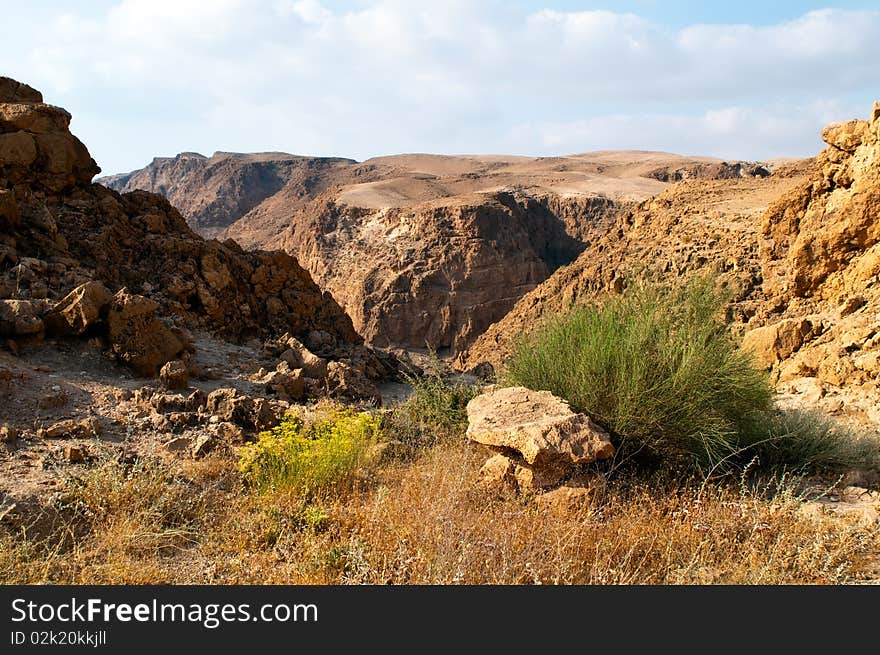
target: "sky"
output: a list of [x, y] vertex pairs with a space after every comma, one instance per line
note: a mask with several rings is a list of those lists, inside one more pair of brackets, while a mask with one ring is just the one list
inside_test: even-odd
[[880, 93], [880, 9], [877, 2], [740, 1], [720, 3], [649, 0], [606, 2], [567, 0], [99, 0], [73, 3], [56, 0], [32, 0], [4, 7], [0, 35], [0, 72], [41, 89], [47, 102], [65, 107], [73, 114], [72, 130], [84, 141], [106, 174], [128, 171], [182, 151], [275, 151], [359, 159], [406, 152], [560, 155], [605, 149], [642, 149], [750, 160], [814, 155], [822, 146], [818, 133], [827, 122], [865, 116]]

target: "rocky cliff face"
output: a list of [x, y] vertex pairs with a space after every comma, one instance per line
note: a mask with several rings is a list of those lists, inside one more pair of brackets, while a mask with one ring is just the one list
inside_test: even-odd
[[321, 207], [300, 214], [276, 244], [293, 253], [343, 305], [368, 343], [458, 353], [511, 308], [516, 300], [542, 282], [554, 269], [573, 260], [584, 248], [584, 243], [605, 233], [618, 206], [606, 198], [538, 198], [525, 194], [500, 192], [462, 197], [409, 207], [372, 210], [341, 205], [328, 198]]
[[109, 188], [122, 192], [144, 190], [163, 195], [186, 217], [190, 226], [203, 236], [217, 236], [220, 232], [287, 185], [294, 197], [309, 199], [325, 188], [327, 179], [333, 177], [336, 171], [355, 162], [344, 159], [299, 157], [282, 153], [267, 153], [245, 154], [218, 152], [209, 158], [197, 153], [182, 153], [172, 158], [157, 158], [145, 168], [129, 173], [102, 178], [100, 182]]
[[834, 411], [854, 414], [863, 413], [880, 424], [880, 235], [880, 103], [875, 103], [868, 121], [855, 120], [829, 125], [821, 134], [828, 146], [817, 158], [818, 169], [814, 176], [777, 200], [766, 212], [760, 229], [763, 290], [766, 295], [766, 311], [754, 318], [745, 341], [771, 369], [780, 389], [796, 396], [809, 396]]
[[[70, 115], [62, 109], [43, 103], [39, 92], [4, 77], [0, 82], [0, 298], [9, 312], [33, 315], [37, 322], [61, 299], [78, 286], [96, 280], [114, 292], [121, 288], [148, 300], [169, 327], [208, 330], [236, 340], [263, 338], [288, 332], [306, 341], [312, 332], [324, 334], [331, 345], [353, 346], [362, 342], [349, 318], [329, 294], [321, 291], [302, 267], [288, 253], [259, 251], [245, 252], [233, 242], [206, 241], [192, 232], [176, 209], [164, 197], [141, 191], [121, 195], [90, 181], [99, 170], [83, 144], [68, 131]], [[21, 336], [10, 327], [5, 337]]]

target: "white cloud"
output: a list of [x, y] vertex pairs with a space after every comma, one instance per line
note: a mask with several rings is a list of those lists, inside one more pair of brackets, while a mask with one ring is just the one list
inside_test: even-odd
[[271, 149], [362, 157], [398, 151], [562, 153], [602, 147], [660, 147], [677, 151], [747, 157], [811, 153], [818, 145], [818, 130], [826, 121], [864, 113], [880, 83], [880, 11], [820, 10], [777, 25], [691, 25], [677, 31], [634, 14], [599, 11], [569, 12], [547, 9], [526, 15], [500, 2], [374, 0], [341, 12], [316, 0], [120, 0], [107, 11], [88, 13], [68, 3], [49, 26], [29, 22], [0, 57], [1, 69], [42, 88], [47, 97], [82, 117], [80, 135], [108, 170], [135, 167], [155, 155], [191, 149]]

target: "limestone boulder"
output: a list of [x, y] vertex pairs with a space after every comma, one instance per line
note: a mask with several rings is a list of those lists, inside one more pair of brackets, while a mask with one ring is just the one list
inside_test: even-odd
[[45, 312], [46, 302], [23, 300], [0, 300], [0, 337], [13, 338], [37, 336], [46, 329], [42, 317]]
[[52, 332], [59, 334], [79, 336], [98, 324], [100, 320], [106, 316], [114, 296], [104, 285], [96, 281], [91, 281], [76, 288], [56, 304], [46, 320]]
[[150, 299], [129, 292], [124, 288], [114, 296], [108, 315], [108, 336], [113, 350], [120, 359], [140, 375], [154, 378], [162, 366], [182, 354], [184, 346], [177, 338], [157, 317], [158, 304]]
[[171, 389], [187, 389], [189, 385], [189, 372], [186, 363], [181, 360], [177, 359], [170, 361], [163, 365], [159, 372], [159, 379], [166, 388]]
[[509, 387], [494, 390], [471, 399], [467, 407], [468, 423], [467, 435], [469, 439], [502, 453], [516, 452], [528, 464], [537, 469], [549, 469], [589, 463], [612, 456], [615, 451], [608, 434], [586, 415], [573, 412], [567, 403], [547, 391], [533, 391], [523, 387]]
[[788, 357], [802, 346], [806, 337], [810, 334], [813, 328], [812, 324], [806, 319], [787, 319], [774, 324], [763, 326], [749, 331], [743, 336], [742, 348], [754, 355], [756, 363], [765, 368], [769, 368], [775, 363]]

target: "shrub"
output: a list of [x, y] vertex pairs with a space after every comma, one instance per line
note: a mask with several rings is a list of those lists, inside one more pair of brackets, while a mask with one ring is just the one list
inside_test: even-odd
[[380, 419], [375, 414], [337, 408], [321, 410], [309, 420], [294, 414], [288, 415], [280, 425], [269, 431], [261, 433], [257, 441], [242, 448], [239, 454], [239, 469], [248, 484], [259, 491], [280, 490], [299, 492], [310, 495], [352, 482], [356, 470], [367, 462], [371, 447], [376, 443], [379, 432]]
[[749, 356], [738, 348], [723, 320], [723, 300], [709, 279], [699, 278], [677, 289], [643, 281], [630, 286], [623, 294], [609, 298], [603, 304], [577, 307], [548, 321], [516, 343], [506, 371], [506, 381], [538, 390], [548, 390], [569, 401], [574, 410], [588, 413], [614, 435], [621, 453], [682, 455], [702, 470], [711, 468], [742, 447], [742, 441], [755, 435], [772, 405], [772, 390], [766, 375], [754, 367]]
[[461, 382], [451, 382], [440, 373], [436, 372], [422, 378], [411, 377], [407, 380], [412, 386], [412, 392], [404, 402], [394, 408], [386, 420], [385, 429], [389, 436], [404, 443], [414, 449], [421, 449], [432, 446], [451, 436], [463, 433], [467, 426], [466, 405], [478, 393], [473, 387]]

